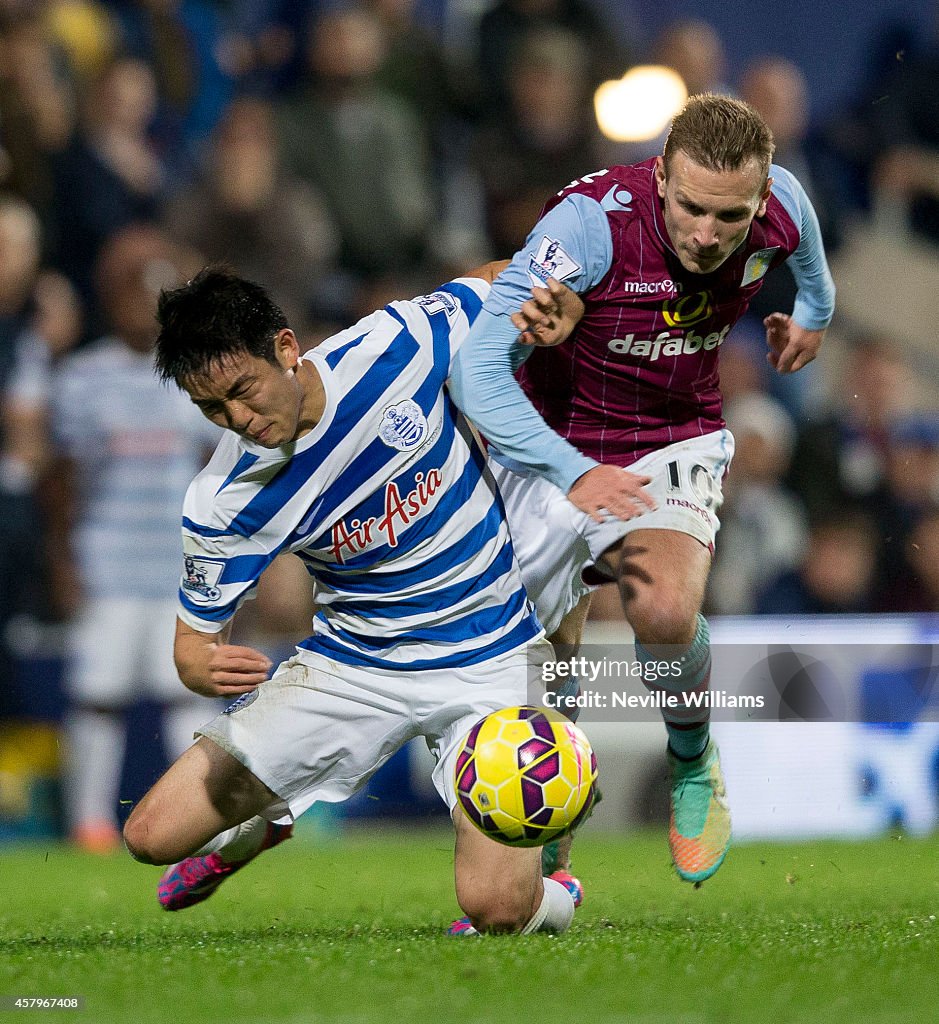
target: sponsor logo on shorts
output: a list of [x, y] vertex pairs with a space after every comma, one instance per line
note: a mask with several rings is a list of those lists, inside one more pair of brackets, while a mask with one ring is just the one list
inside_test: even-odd
[[427, 420], [417, 403], [410, 399], [405, 399], [385, 409], [378, 433], [384, 444], [399, 451], [408, 452], [418, 447], [426, 438], [428, 430]]
[[709, 524], [711, 521], [709, 513], [704, 509], [690, 501], [686, 499], [668, 497], [666, 500], [666, 505], [679, 507], [687, 509], [696, 513]]
[[217, 585], [221, 577], [224, 567], [223, 561], [186, 555], [184, 559], [184, 573], [180, 586], [192, 602], [199, 604], [210, 604], [219, 600], [221, 592]]
[[662, 357], [675, 357], [685, 355], [693, 355], [703, 351], [710, 351], [721, 346], [732, 326], [727, 325], [719, 331], [703, 335], [692, 331], [684, 335], [675, 336], [668, 332], [662, 332], [654, 338], [637, 338], [635, 334], [630, 334], [623, 338], [613, 338], [608, 344], [608, 349], [616, 354], [645, 357], [652, 363]]
[[567, 254], [558, 240], [543, 236], [542, 240], [535, 255], [529, 257], [528, 274], [534, 286], [544, 286], [550, 277], [562, 282], [582, 269], [579, 263]]
[[232, 703], [221, 712], [225, 715], [231, 715], [243, 709], [255, 701], [259, 695], [259, 691], [255, 690], [241, 695]]

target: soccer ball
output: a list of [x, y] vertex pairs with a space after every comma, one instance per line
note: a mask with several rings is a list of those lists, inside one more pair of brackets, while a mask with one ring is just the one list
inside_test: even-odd
[[595, 756], [584, 733], [560, 713], [532, 706], [515, 706], [491, 713], [474, 725], [467, 736], [456, 761], [455, 782], [458, 803], [466, 815], [485, 835], [510, 846], [527, 847], [543, 845], [575, 827], [589, 812], [593, 804], [598, 773]]

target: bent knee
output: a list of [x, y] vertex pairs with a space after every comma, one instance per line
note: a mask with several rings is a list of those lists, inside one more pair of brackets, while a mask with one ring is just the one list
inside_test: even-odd
[[147, 864], [162, 865], [174, 863], [186, 856], [188, 851], [180, 850], [178, 844], [173, 842], [171, 836], [165, 834], [158, 821], [138, 808], [130, 815], [123, 829], [123, 838], [128, 851], [135, 860]]
[[694, 637], [697, 625], [698, 602], [679, 592], [660, 592], [651, 589], [624, 602], [627, 617], [638, 639], [645, 645], [664, 644], [688, 644]]

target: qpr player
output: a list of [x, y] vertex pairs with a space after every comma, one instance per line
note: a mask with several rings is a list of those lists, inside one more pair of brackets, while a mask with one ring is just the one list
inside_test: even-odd
[[[490, 442], [493, 467], [503, 495], [524, 580], [549, 635], [576, 651], [590, 581], [617, 580], [625, 614], [635, 634], [637, 658], [649, 662], [678, 657], [682, 671], [654, 684], [678, 695], [707, 689], [711, 665], [708, 625], [700, 612], [717, 530], [722, 481], [733, 455], [733, 439], [722, 418], [717, 356], [729, 331], [745, 312], [767, 273], [788, 260], [799, 290], [792, 313], [774, 313], [764, 320], [769, 362], [781, 373], [796, 372], [816, 357], [834, 310], [834, 291], [814, 211], [797, 179], [772, 162], [772, 133], [752, 107], [728, 97], [706, 94], [693, 97], [675, 118], [661, 156], [635, 165], [600, 170], [572, 183], [550, 200], [525, 244], [497, 280], [458, 357], [450, 390], [458, 404]], [[730, 842], [730, 819], [716, 746], [710, 738], [706, 712], [663, 710], [672, 772], [670, 851], [680, 877], [698, 884], [718, 870]], [[568, 341], [556, 347], [531, 347], [509, 319], [533, 285], [556, 287], [559, 280], [580, 294], [587, 310]]]
[[[256, 855], [289, 837], [294, 819], [316, 801], [340, 801], [351, 795], [408, 740], [423, 735], [435, 758], [434, 783], [454, 815], [456, 896], [468, 919], [454, 925], [456, 932], [565, 930], [583, 894], [579, 882], [563, 872], [542, 879], [540, 850], [504, 847], [480, 833], [457, 808], [453, 775], [462, 740], [476, 721], [493, 710], [528, 702], [529, 658], [539, 663], [550, 651], [522, 584], [499, 497], [481, 449], [444, 389], [454, 356], [502, 264], [481, 268], [413, 301], [393, 302], [303, 355], [283, 314], [262, 288], [221, 269], [209, 269], [159, 300], [156, 364], [163, 379], [178, 384], [209, 420], [227, 429], [213, 457], [189, 488], [183, 512], [183, 560], [174, 655], [182, 683], [199, 694], [237, 698], [197, 733], [199, 737], [133, 809], [123, 833], [134, 858], [169, 865], [158, 886], [159, 902], [168, 911], [199, 904]], [[253, 595], [262, 572], [282, 551], [298, 554], [313, 579], [319, 608], [311, 634], [268, 680], [269, 661], [261, 652], [229, 642], [232, 619], [240, 605]], [[583, 305], [569, 292], [571, 318], [556, 306], [558, 332], [567, 331]]]

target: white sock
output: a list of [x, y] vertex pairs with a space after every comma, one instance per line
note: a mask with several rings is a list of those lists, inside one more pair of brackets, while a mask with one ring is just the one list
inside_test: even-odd
[[530, 920], [522, 930], [521, 934], [530, 934], [540, 931], [559, 933], [566, 931], [571, 925], [574, 915], [575, 908], [572, 894], [559, 882], [550, 878], [543, 878], [544, 896], [538, 909]]
[[126, 728], [121, 712], [101, 712], [79, 707], [68, 716], [66, 723], [68, 750], [68, 769], [65, 782], [67, 812], [72, 827], [91, 822], [110, 822], [117, 828], [115, 808], [124, 759]]
[[220, 854], [223, 860], [229, 863], [246, 859], [257, 852], [265, 839], [268, 821], [260, 816], [255, 816], [243, 823], [220, 833], [191, 856], [204, 856], [216, 852]]

